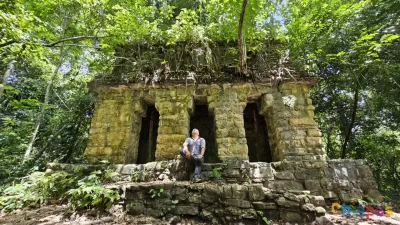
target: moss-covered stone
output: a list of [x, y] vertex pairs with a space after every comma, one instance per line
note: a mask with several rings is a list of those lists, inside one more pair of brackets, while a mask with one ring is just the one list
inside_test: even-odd
[[[85, 154], [88, 158], [106, 160], [116, 163], [136, 163], [138, 156], [138, 149], [142, 118], [146, 113], [148, 103], [154, 105], [159, 114], [158, 132], [155, 156], [156, 160], [164, 160], [176, 158], [179, 147], [190, 134], [190, 114], [194, 109], [195, 99], [200, 99], [203, 104], [208, 104], [209, 112], [213, 114], [215, 121], [215, 141], [219, 159], [224, 161], [231, 160], [249, 160], [243, 113], [247, 103], [259, 99], [259, 113], [265, 117], [268, 136], [273, 162], [285, 159], [292, 160], [302, 159], [313, 160], [313, 156], [320, 158], [325, 158], [325, 152], [321, 143], [321, 134], [313, 117], [314, 108], [309, 97], [309, 83], [305, 82], [284, 83], [278, 87], [264, 84], [228, 84], [218, 85], [214, 84], [197, 86], [176, 84], [177, 85], [162, 85], [149, 86], [138, 84], [121, 85], [117, 86], [97, 85], [94, 91], [98, 94], [87, 148]], [[285, 105], [282, 98], [291, 94], [296, 100], [293, 107]]]

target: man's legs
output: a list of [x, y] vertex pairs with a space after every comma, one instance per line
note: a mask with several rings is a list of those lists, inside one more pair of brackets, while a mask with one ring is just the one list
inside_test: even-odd
[[[192, 155], [189, 159], [187, 158], [186, 157], [186, 152], [182, 149], [181, 148], [179, 152], [180, 154], [183, 158], [184, 158], [186, 163], [187, 163], [187, 167], [185, 167], [191, 171], [189, 171], [185, 170], [189, 173], [191, 173], [192, 170], [193, 172], [193, 166], [195, 166], [195, 162], [193, 157]], [[190, 179], [192, 179], [191, 177]]]
[[186, 153], [182, 148], [179, 152], [182, 157], [185, 158], [186, 162], [190, 165], [194, 165], [195, 167], [194, 173], [194, 177], [193, 177], [195, 182], [199, 182], [201, 177], [201, 167], [203, 163], [203, 158], [198, 158], [191, 155], [190, 159], [187, 159], [186, 157]]
[[201, 179], [201, 167], [203, 163], [203, 158], [191, 157], [193, 160], [195, 165], [194, 176], [196, 182], [200, 181]]

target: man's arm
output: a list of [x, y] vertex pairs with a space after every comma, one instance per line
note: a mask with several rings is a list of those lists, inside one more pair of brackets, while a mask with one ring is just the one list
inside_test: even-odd
[[190, 153], [188, 150], [188, 146], [189, 142], [187, 138], [183, 144], [183, 149], [186, 153]]
[[204, 156], [205, 150], [205, 148], [201, 148], [201, 155]]
[[200, 145], [201, 143], [201, 155], [204, 156], [206, 143], [205, 141], [206, 140], [202, 138], [201, 141]]

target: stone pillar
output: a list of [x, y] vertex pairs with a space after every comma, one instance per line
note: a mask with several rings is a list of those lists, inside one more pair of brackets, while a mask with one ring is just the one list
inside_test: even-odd
[[318, 128], [317, 124], [314, 120], [314, 108], [309, 97], [309, 84], [296, 82], [298, 83], [285, 83], [279, 87], [278, 91], [272, 92], [263, 96], [261, 100], [261, 108], [260, 113], [265, 116], [267, 123], [269, 138], [273, 157], [273, 161], [277, 161], [285, 159], [290, 160], [326, 160], [326, 154], [322, 146], [321, 133]]
[[[218, 156], [223, 161], [232, 160], [248, 160], [248, 148], [246, 139], [244, 126], [243, 111], [246, 106], [246, 102], [248, 90], [248, 86], [234, 86], [227, 84], [222, 87], [213, 84], [210, 88], [207, 99], [210, 109], [214, 111], [216, 144], [218, 149]], [[240, 90], [245, 89], [247, 90]]]
[[159, 124], [155, 157], [157, 161], [173, 159], [178, 155], [179, 148], [183, 143], [189, 134], [190, 122], [190, 118], [189, 114], [193, 108], [193, 102], [192, 95], [193, 89], [188, 87], [181, 87], [172, 87], [168, 89], [161, 89], [157, 90], [156, 95], [155, 106], [160, 115], [159, 120]]
[[90, 134], [87, 147], [84, 155], [91, 161], [107, 160], [112, 163], [135, 163], [137, 156], [137, 148], [141, 126], [142, 117], [145, 111], [138, 95], [127, 86], [120, 86], [118, 87], [98, 87], [96, 91], [97, 93], [95, 111], [93, 116], [90, 130]]

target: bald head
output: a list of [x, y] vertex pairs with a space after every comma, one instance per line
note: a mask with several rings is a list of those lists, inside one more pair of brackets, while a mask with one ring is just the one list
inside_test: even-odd
[[192, 136], [193, 138], [197, 138], [199, 135], [199, 130], [195, 128], [192, 130]]

